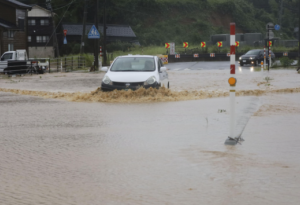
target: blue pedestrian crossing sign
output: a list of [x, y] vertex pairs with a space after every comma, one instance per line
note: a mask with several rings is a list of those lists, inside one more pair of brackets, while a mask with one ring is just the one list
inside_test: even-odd
[[275, 30], [280, 30], [280, 27], [277, 23], [274, 27]]
[[62, 43], [67, 44], [67, 40], [65, 36], [64, 38], [64, 42]]
[[90, 30], [88, 34], [88, 39], [99, 39], [100, 38], [100, 34], [96, 28], [95, 25], [93, 25]]

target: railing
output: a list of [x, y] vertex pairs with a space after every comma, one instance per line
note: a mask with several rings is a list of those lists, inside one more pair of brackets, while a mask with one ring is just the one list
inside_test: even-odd
[[71, 72], [77, 70], [81, 70], [86, 68], [86, 64], [85, 59], [83, 56], [77, 56], [75, 57], [67, 57], [55, 58], [49, 59], [49, 64], [48, 71], [49, 73], [54, 72]]

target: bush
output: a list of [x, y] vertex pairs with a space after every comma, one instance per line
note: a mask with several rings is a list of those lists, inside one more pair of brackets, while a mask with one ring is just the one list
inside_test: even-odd
[[93, 64], [94, 60], [94, 56], [89, 54], [83, 54], [83, 56], [85, 59], [85, 63], [86, 67], [91, 67]]
[[292, 62], [293, 64], [293, 60], [292, 60], [287, 57], [284, 57], [280, 58], [280, 61], [281, 65], [285, 68], [289, 67], [291, 64]]
[[132, 46], [132, 44], [127, 42], [123, 42], [117, 41], [119, 42], [114, 42], [107, 45], [107, 51], [109, 52], [118, 51], [122, 51], [124, 52], [130, 50]]

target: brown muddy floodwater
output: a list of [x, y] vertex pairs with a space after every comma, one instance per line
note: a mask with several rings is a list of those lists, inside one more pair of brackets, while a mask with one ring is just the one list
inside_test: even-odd
[[[228, 98], [223, 97], [188, 101], [148, 103], [102, 103], [70, 102], [61, 99], [71, 99], [82, 102], [73, 95], [65, 97], [66, 93], [56, 94], [65, 96], [53, 99], [49, 93], [23, 93], [19, 90], [0, 90], [0, 205], [31, 205], [38, 204], [87, 205], [160, 204], [196, 205], [203, 204], [212, 205], [233, 204], [296, 205], [300, 204], [300, 153], [299, 120], [300, 114], [299, 93], [287, 94], [279, 94], [271, 92], [264, 96], [237, 97], [237, 120], [245, 140], [242, 145], [232, 147], [223, 145], [229, 133], [229, 111]], [[173, 93], [165, 94], [164, 99], [178, 97]], [[96, 91], [84, 95], [107, 95]], [[247, 126], [243, 127], [240, 119], [247, 119]], [[48, 99], [43, 98], [46, 94]]]

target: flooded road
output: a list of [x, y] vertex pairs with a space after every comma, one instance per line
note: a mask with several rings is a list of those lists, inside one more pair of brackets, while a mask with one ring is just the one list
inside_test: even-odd
[[32, 205], [38, 204], [51, 205], [55, 204], [70, 205], [118, 205], [122, 204], [137, 205], [167, 204], [190, 205], [202, 204], [213, 205], [241, 204], [298, 205], [300, 201], [299, 193], [300, 187], [300, 146], [299, 129], [300, 107], [300, 86], [299, 75], [293, 70], [284, 69], [267, 72], [258, 72], [250, 67], [237, 68], [236, 128], [234, 134], [241, 135], [246, 141], [236, 146], [225, 146], [224, 143], [229, 133], [229, 103], [228, 92], [229, 62], [199, 63], [168, 64], [171, 90], [140, 90], [136, 92], [124, 91], [105, 93], [98, 91], [104, 73], [59, 73], [9, 78], [1, 76], [0, 81], [0, 205]]
[[244, 143], [233, 147], [223, 145], [229, 133], [229, 99], [224, 97], [189, 101], [153, 103], [97, 103], [73, 102], [0, 92], [0, 204], [65, 204], [108, 204], [112, 205], [127, 204], [208, 204], [212, 205], [227, 204], [299, 204], [300, 172], [300, 141], [299, 136], [300, 94], [273, 94], [257, 97], [237, 97], [237, 118], [242, 120], [237, 129], [245, 128], [243, 132]]

